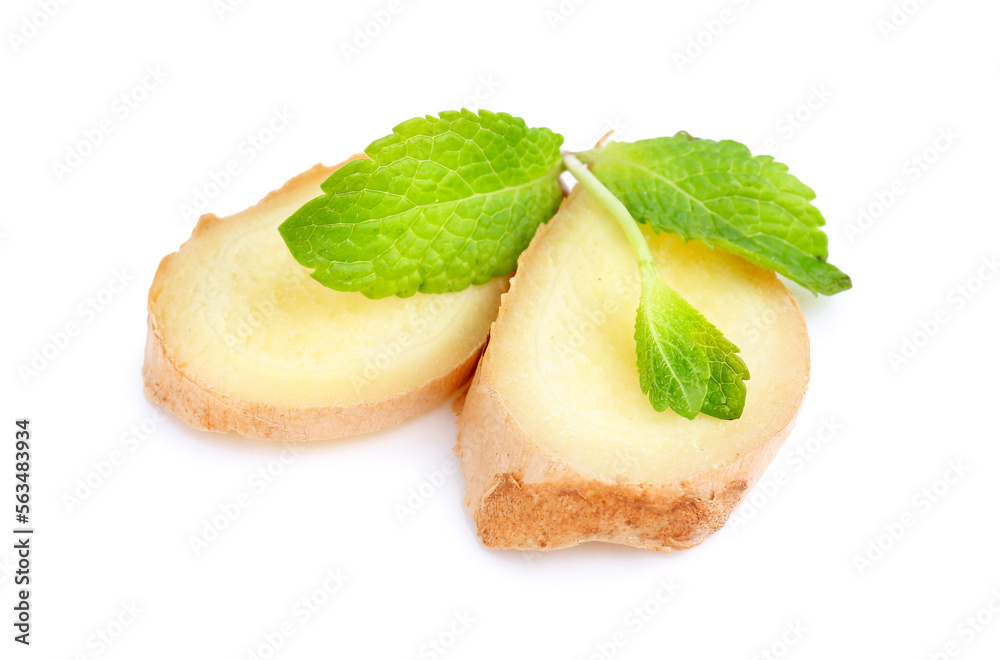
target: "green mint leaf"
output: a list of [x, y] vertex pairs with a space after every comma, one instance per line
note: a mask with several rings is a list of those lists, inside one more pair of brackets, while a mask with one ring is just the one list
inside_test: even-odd
[[669, 408], [691, 420], [698, 414], [707, 394], [707, 380], [710, 374], [709, 360], [705, 351], [699, 350], [695, 338], [692, 308], [677, 294], [661, 283], [652, 287], [644, 284], [636, 319], [635, 337], [637, 350], [637, 364], [642, 392], [647, 395], [654, 409], [660, 413]]
[[333, 173], [322, 186], [324, 195], [307, 203], [280, 226], [280, 231], [293, 256], [304, 266], [316, 269], [311, 276], [324, 285], [340, 291], [359, 291], [372, 298], [456, 291], [510, 273], [538, 227], [554, 214], [563, 196], [557, 179], [562, 169], [559, 149], [563, 137], [545, 128], [527, 128], [523, 120], [503, 113], [459, 111], [412, 119], [397, 126], [391, 135], [374, 142], [365, 151], [371, 160], [354, 160]]
[[738, 419], [742, 414], [745, 405], [747, 389], [744, 381], [750, 378], [749, 368], [737, 354], [740, 350], [724, 336], [718, 329], [699, 314], [699, 321], [695, 322], [697, 342], [705, 350], [710, 366], [710, 375], [706, 397], [700, 412], [713, 417], [726, 420]]
[[656, 277], [645, 277], [636, 320], [635, 336], [641, 389], [648, 397], [654, 409], [661, 412], [669, 408], [691, 420], [700, 412], [721, 419], [737, 419], [742, 413], [747, 395], [744, 380], [750, 377], [748, 368], [737, 355], [738, 348], [726, 339], [721, 332], [680, 296]]
[[667, 231], [689, 239], [697, 239], [739, 255], [756, 264], [781, 273], [816, 293], [829, 295], [851, 288], [851, 278], [827, 261], [827, 239], [821, 228], [825, 222], [820, 212], [810, 203], [816, 194], [788, 172], [788, 168], [769, 156], [752, 156], [748, 148], [737, 142], [696, 139], [683, 132], [672, 137], [643, 140], [632, 143], [614, 142], [577, 155], [581, 161], [593, 164], [593, 174], [621, 200], [635, 218], [650, 225], [657, 231]]

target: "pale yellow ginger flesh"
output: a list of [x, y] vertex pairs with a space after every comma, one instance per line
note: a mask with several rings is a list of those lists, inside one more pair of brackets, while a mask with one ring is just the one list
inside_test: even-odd
[[[318, 166], [296, 178], [252, 208], [227, 218], [204, 217], [186, 245], [162, 262], [150, 292], [149, 311], [167, 362], [196, 388], [246, 415], [266, 418], [260, 429], [227, 422], [227, 415], [189, 411], [181, 415], [197, 426], [225, 431], [228, 426], [252, 436], [308, 438], [374, 430], [439, 403], [467, 380], [494, 318], [507, 278], [452, 293], [372, 300], [357, 292], [336, 292], [311, 279], [308, 270], [294, 260], [278, 231], [278, 225], [307, 201], [321, 194], [320, 185], [335, 168]], [[164, 375], [151, 367], [147, 356], [147, 389], [170, 407], [184, 407]], [[321, 417], [324, 411], [334, 416], [345, 412], [352, 420], [345, 428]], [[295, 416], [310, 413], [310, 420], [297, 422]], [[397, 406], [398, 410], [386, 410], [380, 403]]]
[[497, 324], [490, 346], [491, 363], [497, 366], [496, 385], [506, 396], [509, 409], [542, 450], [555, 453], [585, 473], [643, 482], [671, 479], [718, 469], [758, 444], [766, 432], [780, 429], [798, 406], [808, 368], [808, 344], [804, 342], [804, 327], [796, 303], [772, 274], [726, 252], [668, 234], [657, 235], [643, 226], [663, 279], [736, 344], [751, 373], [745, 410], [739, 420], [720, 420], [702, 414], [690, 421], [670, 411], [657, 413], [639, 388], [634, 337], [635, 316], [639, 301], [639, 282], [635, 257], [618, 225], [589, 194], [580, 190], [545, 237], [545, 249], [517, 273], [517, 306]]
[[[809, 346], [804, 321], [795, 299], [774, 274], [724, 251], [643, 228], [664, 280], [737, 345], [750, 371], [745, 409], [740, 420], [720, 420], [701, 414], [690, 421], [671, 411], [656, 412], [640, 389], [633, 329], [640, 297], [637, 261], [620, 227], [595, 199], [578, 187], [523, 254], [459, 421], [459, 450], [466, 476], [467, 502], [485, 543], [498, 547], [558, 547], [586, 540], [606, 540], [659, 549], [690, 546], [721, 525], [744, 491], [756, 481], [790, 429], [809, 380]], [[672, 525], [672, 507], [682, 506], [693, 511], [684, 525]]]

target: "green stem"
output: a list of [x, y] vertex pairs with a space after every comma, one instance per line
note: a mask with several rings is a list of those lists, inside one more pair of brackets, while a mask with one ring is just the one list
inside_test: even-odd
[[639, 226], [622, 202], [593, 175], [587, 166], [571, 153], [563, 153], [563, 161], [567, 168], [584, 188], [602, 204], [615, 219], [628, 239], [638, 261], [643, 282], [653, 283], [660, 280], [653, 256]]

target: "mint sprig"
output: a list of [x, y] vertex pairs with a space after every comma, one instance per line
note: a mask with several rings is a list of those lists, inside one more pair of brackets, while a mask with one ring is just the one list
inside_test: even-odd
[[372, 298], [457, 291], [511, 272], [539, 224], [551, 218], [563, 196], [557, 178], [562, 169], [559, 150], [563, 137], [545, 128], [527, 128], [523, 120], [506, 114], [463, 110], [409, 120], [395, 127], [392, 134], [369, 145], [365, 152], [370, 159], [355, 160], [335, 171], [322, 185], [324, 195], [307, 203], [280, 226], [280, 231], [293, 256], [305, 267], [314, 268], [312, 278], [338, 291], [359, 291]]
[[637, 221], [723, 249], [791, 278], [816, 293], [833, 294], [851, 287], [850, 278], [829, 262], [822, 214], [811, 204], [816, 194], [769, 156], [754, 156], [739, 142], [694, 139], [686, 133], [632, 143], [612, 143], [575, 155], [558, 153], [563, 137], [545, 128], [528, 128], [523, 120], [507, 114], [464, 110], [408, 120], [364, 150], [370, 160], [355, 160], [336, 170], [322, 186], [323, 195], [307, 203], [278, 228], [294, 257], [322, 284], [339, 291], [358, 291], [371, 298], [456, 291], [510, 273], [538, 227], [555, 213], [563, 194], [557, 179], [565, 168], [607, 208], [630, 240], [642, 277], [635, 331], [639, 385], [657, 412], [669, 408], [689, 419], [701, 413], [722, 419], [737, 419], [744, 409], [750, 372], [731, 341], [663, 281]]
[[653, 256], [638, 226], [623, 203], [606, 188], [575, 155], [565, 154], [564, 163], [580, 184], [610, 212], [626, 235], [636, 256], [641, 277], [640, 302], [637, 312], [635, 335], [640, 386], [658, 413], [669, 408], [691, 420], [700, 412], [723, 419], [734, 419], [740, 416], [745, 405], [746, 389], [744, 381], [751, 376], [745, 364], [737, 355], [738, 348], [686, 301], [662, 281]]

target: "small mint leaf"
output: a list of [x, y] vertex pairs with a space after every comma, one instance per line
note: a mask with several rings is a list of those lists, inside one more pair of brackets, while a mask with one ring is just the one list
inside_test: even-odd
[[709, 361], [710, 375], [706, 397], [701, 407], [701, 412], [713, 417], [726, 420], [738, 419], [742, 414], [745, 405], [747, 389], [744, 381], [750, 378], [749, 368], [738, 355], [739, 349], [716, 328], [698, 313], [699, 320], [695, 322], [697, 342], [705, 352]]
[[691, 420], [700, 412], [721, 419], [736, 419], [742, 414], [746, 396], [745, 380], [750, 376], [747, 366], [737, 355], [738, 348], [726, 339], [721, 332], [680, 296], [657, 278], [645, 278], [637, 314], [635, 336], [640, 387], [656, 411], [661, 412], [669, 408]]

